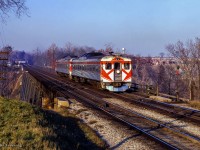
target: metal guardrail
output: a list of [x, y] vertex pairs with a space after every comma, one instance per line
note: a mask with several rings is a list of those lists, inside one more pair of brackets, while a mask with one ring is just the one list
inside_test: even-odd
[[179, 97], [179, 92], [176, 92], [176, 95], [171, 95], [163, 93], [160, 93], [159, 90], [158, 92], [156, 88], [151, 85], [143, 85], [136, 83], [132, 83], [132, 87], [131, 88], [135, 91], [143, 91], [141, 92], [146, 93], [147, 96], [154, 95], [161, 96], [163, 97], [172, 99], [174, 101], [189, 101], [189, 99]]
[[162, 93], [159, 93], [159, 96], [161, 96], [172, 99], [173, 100], [177, 100], [181, 101], [179, 100], [184, 101], [189, 101], [189, 99], [183, 98], [178, 97], [178, 95], [174, 96], [175, 95], [170, 95]]

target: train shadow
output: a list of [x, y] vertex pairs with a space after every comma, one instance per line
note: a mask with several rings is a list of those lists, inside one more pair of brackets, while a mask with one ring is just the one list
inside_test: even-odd
[[[106, 149], [107, 145], [106, 143], [101, 144], [101, 146], [96, 144], [87, 137], [90, 136], [90, 135], [86, 135], [83, 131], [84, 130], [82, 126], [79, 124], [81, 124], [81, 120], [72, 116], [66, 116], [60, 115], [60, 114], [53, 111], [47, 110], [42, 110], [38, 113], [42, 113], [43, 118], [39, 120], [38, 124], [44, 128], [46, 129], [42, 131], [44, 136], [42, 142], [45, 143], [45, 146], [51, 149], [56, 147], [56, 149], [61, 150], [89, 150], [87, 149], [99, 150]], [[91, 136], [95, 136], [93, 135], [91, 135]], [[34, 112], [37, 113], [39, 112]]]
[[114, 150], [118, 148], [125, 143], [129, 141], [127, 140], [133, 139], [131, 138], [135, 138], [142, 135], [142, 133], [137, 133], [139, 134], [135, 134], [128, 137], [124, 139], [114, 146], [110, 148], [112, 149], [110, 150]]
[[127, 90], [126, 89], [126, 93], [131, 93], [136, 92], [136, 90], [131, 88]]

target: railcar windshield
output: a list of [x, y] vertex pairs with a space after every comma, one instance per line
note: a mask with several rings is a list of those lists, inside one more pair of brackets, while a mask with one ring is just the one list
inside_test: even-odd
[[124, 69], [129, 70], [130, 68], [130, 63], [124, 63]]
[[116, 70], [120, 70], [120, 63], [115, 63], [114, 66], [115, 71]]
[[111, 70], [112, 68], [112, 64], [110, 63], [106, 63], [105, 68], [107, 70]]

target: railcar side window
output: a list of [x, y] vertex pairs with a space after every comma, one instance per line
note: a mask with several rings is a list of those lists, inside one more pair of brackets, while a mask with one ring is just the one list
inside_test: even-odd
[[112, 68], [112, 64], [110, 63], [106, 63], [105, 68], [107, 70], [113, 69]]
[[98, 71], [99, 70], [99, 66], [98, 65], [95, 67], [95, 71]]
[[130, 64], [128, 63], [124, 63], [124, 69], [129, 70], [130, 68]]

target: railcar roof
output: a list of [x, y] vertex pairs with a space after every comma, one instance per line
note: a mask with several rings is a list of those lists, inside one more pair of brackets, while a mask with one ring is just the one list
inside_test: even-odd
[[77, 59], [73, 59], [73, 62], [88, 61], [100, 61], [101, 58], [105, 56], [103, 53], [97, 52], [89, 52], [91, 53], [86, 53]]
[[89, 52], [91, 53], [86, 53], [79, 58], [80, 59], [84, 58], [89, 59], [97, 58], [101, 58], [105, 56], [103, 53], [99, 52]]
[[130, 58], [121, 56], [109, 55], [110, 56], [106, 56], [101, 59], [101, 61], [111, 61], [116, 57], [118, 57], [124, 60], [125, 61], [131, 61], [131, 59]]
[[62, 57], [62, 58], [57, 60], [57, 62], [63, 62], [71, 60], [69, 59], [74, 59], [79, 57], [72, 55], [73, 56], [69, 55], [68, 55], [64, 57]]

